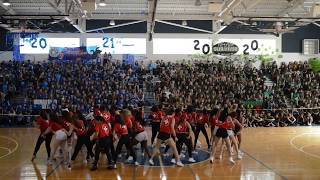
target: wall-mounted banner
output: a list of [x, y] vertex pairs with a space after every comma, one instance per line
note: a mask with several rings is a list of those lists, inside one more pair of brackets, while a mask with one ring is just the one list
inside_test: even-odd
[[67, 47], [71, 48], [76, 47], [80, 47], [80, 38], [49, 38], [39, 35], [38, 37], [32, 38], [28, 37], [24, 38], [20, 38], [20, 53], [23, 54], [49, 54], [50, 48], [53, 47], [59, 47], [63, 48]]
[[239, 47], [236, 45], [232, 43], [228, 42], [220, 42], [222, 43], [215, 44], [212, 48], [213, 53], [216, 54], [226, 56], [234, 55], [235, 54], [239, 51]]
[[90, 52], [96, 49], [97, 48], [102, 51], [102, 54], [106, 53], [117, 54], [146, 54], [146, 39], [144, 38], [119, 38], [104, 36], [106, 37], [96, 38], [88, 38], [86, 39], [87, 51]]
[[[212, 39], [205, 39], [201, 38], [191, 39], [186, 38], [184, 39], [172, 38], [170, 39], [166, 38], [153, 38], [153, 53], [156, 54], [206, 54], [233, 55], [231, 54], [240, 55], [276, 55], [276, 39], [245, 39], [241, 38], [237, 39], [227, 39], [221, 38], [214, 42]], [[238, 49], [238, 50], [235, 54], [234, 52]], [[224, 52], [222, 51], [227, 50]]]
[[82, 60], [86, 61], [92, 59], [93, 59], [92, 55], [87, 53], [86, 51], [86, 47], [76, 47], [72, 48], [68, 47], [51, 47], [50, 50], [49, 56], [49, 60], [69, 61]]

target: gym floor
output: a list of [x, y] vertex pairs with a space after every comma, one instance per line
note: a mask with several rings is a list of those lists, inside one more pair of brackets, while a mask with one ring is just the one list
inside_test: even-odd
[[[89, 172], [90, 164], [87, 165], [83, 163], [84, 155], [80, 154], [77, 161], [73, 165], [72, 170], [68, 170], [63, 164], [58, 161], [51, 167], [46, 166], [46, 154], [44, 144], [42, 146], [33, 164], [30, 160], [36, 140], [39, 134], [38, 130], [34, 128], [4, 128], [0, 129], [0, 180], [19, 179], [92, 179], [122, 180], [133, 179], [141, 180], [144, 179], [166, 179], [171, 180], [181, 179], [185, 180], [198, 179], [222, 179], [267, 180], [278, 179], [301, 180], [305, 179], [312, 180], [320, 179], [320, 128], [316, 127], [290, 127], [286, 128], [246, 128], [243, 132], [243, 143], [241, 148], [244, 153], [243, 159], [232, 166], [228, 162], [225, 154], [223, 160], [216, 160], [214, 164], [210, 164], [208, 160], [180, 168], [175, 166], [169, 167], [164, 167], [134, 166], [122, 164], [118, 164], [118, 169], [114, 170], [107, 170], [105, 166], [105, 160], [100, 161], [101, 166], [96, 172]], [[207, 148], [202, 134], [200, 134], [201, 141], [204, 148]]]

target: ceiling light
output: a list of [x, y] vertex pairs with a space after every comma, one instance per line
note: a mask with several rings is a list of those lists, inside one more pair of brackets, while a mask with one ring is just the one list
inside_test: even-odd
[[6, 6], [10, 6], [12, 4], [8, 1], [10, 0], [3, 0], [3, 3], [2, 4]]
[[104, 1], [106, 0], [100, 0], [99, 6], [106, 6], [108, 4]]
[[201, 6], [201, 0], [196, 0], [195, 2], [195, 6]]
[[115, 21], [114, 20], [110, 20], [109, 25], [114, 26], [115, 25]]
[[186, 20], [183, 20], [182, 23], [183, 26], [187, 26], [188, 25]]

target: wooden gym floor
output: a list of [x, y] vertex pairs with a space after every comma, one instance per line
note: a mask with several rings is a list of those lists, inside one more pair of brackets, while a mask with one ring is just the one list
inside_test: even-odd
[[[38, 136], [38, 130], [33, 128], [16, 128], [0, 129], [0, 180], [19, 179], [95, 179], [120, 180], [135, 179], [139, 180], [146, 179], [162, 179], [175, 180], [180, 179], [184, 180], [199, 179], [220, 179], [267, 180], [277, 179], [302, 180], [320, 179], [320, 128], [314, 127], [296, 127], [294, 128], [248, 128], [243, 131], [243, 142], [242, 149], [244, 153], [243, 160], [236, 162], [236, 165], [232, 166], [227, 162], [226, 157], [222, 160], [216, 160], [213, 166], [207, 161], [181, 168], [175, 167], [157, 167], [139, 166], [137, 167], [119, 164], [117, 170], [110, 171], [103, 167], [94, 172], [90, 172], [88, 166], [83, 163], [83, 155], [79, 155], [78, 159], [71, 170], [66, 169], [63, 164], [56, 164], [51, 167], [46, 167], [46, 152], [43, 144], [34, 163], [30, 161], [36, 139]], [[203, 135], [200, 135], [202, 143], [206, 148], [206, 146], [203, 140]]]

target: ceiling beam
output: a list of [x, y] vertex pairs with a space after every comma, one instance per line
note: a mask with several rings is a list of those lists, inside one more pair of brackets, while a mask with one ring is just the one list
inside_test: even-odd
[[290, 2], [288, 6], [277, 15], [278, 16], [284, 16], [289, 13], [291, 12], [298, 7], [298, 6], [303, 5], [304, 1], [305, 0], [293, 0], [293, 2]]
[[253, 8], [261, 2], [263, 0], [250, 0], [250, 1], [247, 5], [243, 6], [246, 8], [242, 9], [242, 11], [240, 13], [241, 16], [244, 12], [249, 10]]
[[110, 26], [99, 28], [88, 30], [86, 31], [87, 33], [92, 32], [103, 30], [115, 28], [126, 26], [135, 24], [140, 23], [145, 21], [143, 20], [139, 20], [141, 21], [137, 21], [126, 23], [120, 24], [112, 26]]
[[213, 33], [212, 31], [204, 30], [199, 28], [189, 27], [191, 26], [186, 26], [179, 24], [166, 21], [158, 20], [154, 20], [157, 22], [170, 25], [183, 28], [192, 30], [196, 31], [203, 32], [211, 34]]
[[56, 10], [58, 14], [63, 14], [63, 12], [57, 7], [60, 5], [60, 1], [62, 0], [58, 1], [53, 2], [52, 0], [47, 0], [48, 4], [55, 10]]
[[222, 18], [230, 14], [231, 11], [235, 8], [240, 5], [243, 0], [232, 0], [228, 1], [225, 5], [225, 8], [216, 16], [221, 17], [222, 17]]
[[3, 0], [1, 0], [0, 3], [0, 7], [4, 9], [6, 12], [7, 13], [11, 15], [15, 15], [16, 13], [12, 8], [7, 6], [3, 5]]
[[154, 31], [155, 25], [155, 18], [157, 9], [158, 1], [159, 0], [150, 0], [152, 1], [148, 1], [148, 11], [147, 28], [147, 32], [149, 36], [149, 41], [153, 40], [152, 39], [152, 35]]

